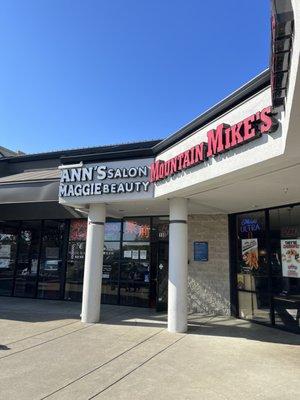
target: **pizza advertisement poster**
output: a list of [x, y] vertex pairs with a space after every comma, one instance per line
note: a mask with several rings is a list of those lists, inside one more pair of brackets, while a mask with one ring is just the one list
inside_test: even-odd
[[299, 260], [300, 252], [300, 239], [282, 239], [281, 242], [281, 251], [282, 273], [283, 277], [296, 278], [300, 278], [300, 258]]
[[257, 238], [253, 238], [249, 239], [243, 239], [241, 240], [242, 248], [242, 257], [245, 267], [244, 269], [248, 271], [249, 272], [256, 270], [259, 268], [258, 259], [258, 242]]

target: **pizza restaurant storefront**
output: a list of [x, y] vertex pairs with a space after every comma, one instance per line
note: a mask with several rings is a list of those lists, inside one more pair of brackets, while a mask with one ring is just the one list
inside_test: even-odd
[[300, 317], [300, 205], [298, 204], [230, 216], [232, 240], [232, 282], [235, 306], [239, 317], [256, 321], [291, 330], [299, 333]]
[[10, 156], [0, 159], [0, 295], [82, 301], [81, 321], [92, 323], [100, 321], [101, 303], [148, 307], [168, 311], [168, 329], [172, 332], [186, 332], [188, 313], [199, 312], [208, 314], [231, 315], [300, 333], [300, 177], [299, 149], [300, 69], [298, 65], [300, 50], [299, 28], [300, 20], [300, 6], [293, 1], [290, 11], [275, 9], [272, 35], [272, 53], [270, 70], [264, 72], [174, 134], [163, 140], [41, 154]]

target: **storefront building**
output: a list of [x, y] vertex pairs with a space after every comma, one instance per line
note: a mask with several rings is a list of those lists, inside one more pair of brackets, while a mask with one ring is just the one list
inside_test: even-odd
[[82, 301], [82, 322], [99, 322], [102, 303], [155, 308], [159, 311], [168, 310], [168, 327], [171, 332], [186, 332], [188, 313], [199, 312], [208, 314], [231, 315], [300, 333], [300, 161], [300, 70], [299, 66], [300, 28], [300, 6], [296, 1], [272, 3], [272, 47], [270, 68], [174, 134], [163, 140], [28, 155], [8, 154], [0, 158], [0, 295], [75, 301]]

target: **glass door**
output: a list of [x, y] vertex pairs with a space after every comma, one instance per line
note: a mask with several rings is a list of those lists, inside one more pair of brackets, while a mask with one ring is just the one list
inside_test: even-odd
[[40, 247], [41, 227], [41, 221], [22, 221], [21, 228], [19, 234], [19, 246], [16, 264], [16, 269], [14, 293], [15, 296], [34, 298], [36, 296], [39, 254]]
[[19, 222], [3, 222], [0, 226], [0, 295], [11, 296], [13, 289], [13, 282], [15, 265], [17, 246], [18, 230], [19, 226]]
[[123, 224], [123, 235], [120, 271], [119, 290], [120, 294], [119, 301], [121, 305], [149, 307], [150, 299], [150, 218], [146, 217], [142, 218], [126, 219]]
[[42, 234], [42, 241], [39, 272], [38, 283], [38, 290], [37, 297], [47, 299], [60, 299], [62, 295], [65, 269], [63, 260], [64, 256], [66, 223], [64, 221], [54, 220], [46, 220], [43, 225]]
[[278, 326], [299, 333], [300, 331], [300, 206], [293, 206], [270, 210], [270, 241], [271, 253], [270, 260], [271, 264], [272, 296], [274, 313], [273, 322]]
[[239, 315], [241, 318], [270, 323], [270, 305], [269, 282], [269, 273], [267, 251], [266, 229], [265, 216], [265, 211], [241, 214], [237, 218], [237, 271], [236, 281], [238, 293]]
[[168, 249], [169, 247], [167, 242], [158, 242], [157, 263], [157, 272], [156, 305], [156, 311], [166, 311], [168, 302]]

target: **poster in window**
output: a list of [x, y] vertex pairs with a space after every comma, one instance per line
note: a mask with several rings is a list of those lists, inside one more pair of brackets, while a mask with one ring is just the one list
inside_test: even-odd
[[146, 260], [147, 258], [147, 250], [140, 250], [140, 259], [142, 260]]
[[132, 254], [131, 250], [124, 250], [124, 254], [123, 252], [124, 258], [132, 258]]
[[83, 219], [76, 219], [78, 220], [73, 220], [71, 221], [70, 232], [70, 240], [73, 241], [84, 241], [86, 240], [87, 228], [87, 220]]
[[105, 279], [109, 279], [110, 277], [111, 272], [112, 270], [112, 266], [110, 265], [105, 265], [104, 263], [102, 273], [102, 278]]
[[137, 260], [139, 259], [139, 250], [132, 250], [132, 259]]
[[299, 257], [300, 253], [300, 239], [285, 239], [281, 241], [281, 253], [282, 269], [282, 273], [283, 277], [296, 278], [300, 278], [300, 261]]
[[243, 239], [241, 240], [242, 248], [242, 258], [243, 262], [242, 271], [245, 273], [253, 271], [258, 270], [259, 266], [258, 261], [258, 242], [257, 238], [254, 238], [250, 239]]
[[0, 247], [0, 258], [10, 258], [11, 250], [11, 245], [3, 244], [1, 244]]
[[0, 259], [0, 270], [1, 268], [6, 269], [10, 267], [10, 259]]

